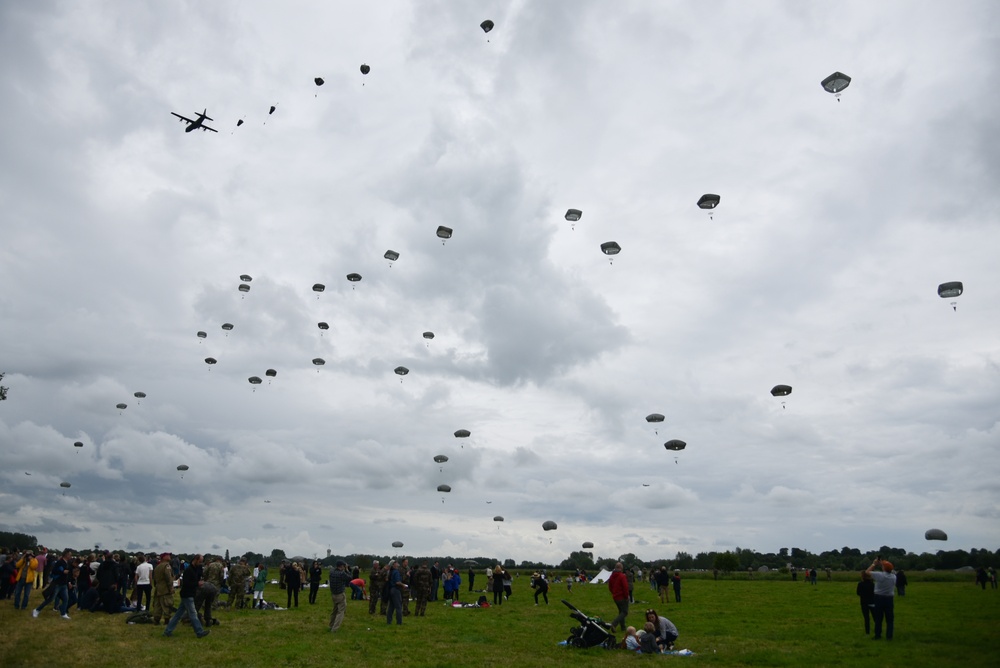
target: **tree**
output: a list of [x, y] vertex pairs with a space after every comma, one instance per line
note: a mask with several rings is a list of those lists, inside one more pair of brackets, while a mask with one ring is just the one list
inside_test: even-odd
[[[0, 385], [0, 401], [7, 399], [8, 388]], [[5, 374], [0, 372], [0, 380], [1, 382]]]
[[284, 551], [280, 549], [273, 549], [271, 554], [268, 560], [269, 563], [273, 565], [279, 564], [287, 559]]
[[682, 570], [690, 570], [694, 564], [694, 559], [688, 552], [680, 551], [676, 553], [675, 568]]
[[714, 561], [714, 568], [724, 572], [730, 572], [739, 569], [739, 561], [737, 556], [733, 553], [729, 551], [717, 554]]
[[589, 571], [594, 570], [596, 565], [593, 559], [593, 553], [584, 551], [575, 551], [570, 553], [569, 557], [559, 564], [559, 568], [565, 570], [583, 569]]

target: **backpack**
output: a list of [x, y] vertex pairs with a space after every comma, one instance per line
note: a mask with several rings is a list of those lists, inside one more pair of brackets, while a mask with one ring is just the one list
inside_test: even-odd
[[126, 624], [150, 624], [154, 623], [152, 614], [148, 611], [138, 611], [128, 615], [125, 619]]

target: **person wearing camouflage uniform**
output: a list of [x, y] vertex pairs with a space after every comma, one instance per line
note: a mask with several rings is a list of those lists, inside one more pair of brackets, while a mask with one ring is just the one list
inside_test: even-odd
[[241, 558], [238, 564], [233, 566], [230, 570], [228, 583], [229, 591], [228, 603], [230, 610], [234, 610], [243, 609], [245, 602], [245, 596], [246, 582], [247, 578], [251, 577], [251, 572], [247, 562], [246, 558]]
[[162, 618], [170, 619], [174, 613], [174, 600], [173, 587], [174, 577], [170, 562], [171, 555], [163, 552], [160, 556], [160, 561], [154, 569], [152, 576], [153, 593], [151, 609], [154, 624], [159, 625]]
[[432, 576], [425, 560], [415, 571], [414, 570], [411, 578], [411, 582], [416, 601], [415, 612], [415, 616], [425, 616], [426, 607], [431, 594]]
[[224, 583], [223, 577], [224, 565], [221, 557], [216, 556], [205, 569], [203, 578], [207, 586], [200, 587], [196, 595], [196, 609], [204, 608], [203, 625], [218, 625], [217, 620], [213, 620], [212, 609]]
[[399, 566], [399, 571], [402, 581], [407, 587], [401, 590], [401, 596], [402, 612], [403, 616], [408, 616], [411, 614], [409, 609], [410, 593], [409, 587], [411, 583], [410, 580], [412, 572], [409, 566], [408, 559], [404, 558]]
[[369, 575], [369, 614], [375, 614], [376, 606], [380, 604], [380, 615], [385, 617], [387, 601], [382, 598], [382, 591], [384, 587], [388, 573], [385, 569], [381, 568], [379, 560], [375, 560], [372, 564], [372, 569]]

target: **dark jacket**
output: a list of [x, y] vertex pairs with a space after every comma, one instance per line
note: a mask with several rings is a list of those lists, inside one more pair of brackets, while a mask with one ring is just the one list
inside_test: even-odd
[[181, 598], [194, 598], [197, 592], [199, 585], [199, 581], [203, 580], [203, 565], [189, 565], [185, 570], [181, 578], [180, 595]]
[[872, 607], [874, 604], [874, 580], [863, 580], [857, 583], [856, 593], [860, 600], [861, 605]]

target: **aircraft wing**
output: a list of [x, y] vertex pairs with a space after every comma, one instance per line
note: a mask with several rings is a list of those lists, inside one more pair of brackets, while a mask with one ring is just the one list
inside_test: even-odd
[[210, 127], [203, 124], [199, 127], [203, 130], [206, 130], [214, 132], [218, 132], [218, 131]]
[[189, 124], [194, 123], [194, 121], [193, 120], [180, 115], [174, 112], [170, 112], [171, 114], [188, 123]]

